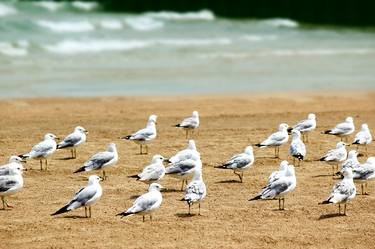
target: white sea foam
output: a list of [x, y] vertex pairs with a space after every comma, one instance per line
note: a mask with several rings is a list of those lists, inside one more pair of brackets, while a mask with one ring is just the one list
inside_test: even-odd
[[95, 26], [91, 23], [87, 21], [74, 21], [76, 22], [70, 21], [66, 21], [62, 22], [43, 20], [39, 20], [35, 22], [41, 27], [46, 28], [54, 32], [60, 33], [71, 32], [87, 32], [95, 30]]
[[268, 40], [276, 40], [277, 38], [277, 36], [275, 35], [245, 35], [241, 37], [241, 39], [252, 42], [258, 42]]
[[14, 7], [1, 3], [0, 4], [0, 17], [11, 15], [17, 13], [17, 11]]
[[160, 21], [154, 20], [153, 18], [145, 16], [140, 16], [138, 17], [130, 17], [126, 19], [125, 18], [125, 23], [130, 27], [135, 30], [142, 31], [147, 31], [159, 29], [163, 27], [164, 25], [164, 23]]
[[48, 10], [49, 11], [54, 12], [62, 8], [64, 4], [62, 2], [48, 1], [40, 1], [36, 2], [33, 2], [34, 5]]
[[151, 12], [146, 13], [145, 15], [148, 16], [156, 18], [171, 20], [205, 20], [210, 21], [215, 19], [215, 16], [213, 12], [209, 10], [200, 10], [202, 11], [192, 12], [188, 12], [182, 13], [169, 11]]
[[104, 20], [100, 21], [100, 26], [105, 29], [118, 30], [123, 28], [123, 26], [122, 22], [121, 22], [113, 19], [111, 20]]
[[295, 21], [290, 19], [282, 18], [272, 18], [274, 19], [269, 19], [262, 21], [261, 22], [271, 26], [283, 28], [296, 28], [299, 26], [298, 22]]
[[156, 40], [156, 42], [163, 45], [180, 46], [200, 46], [221, 45], [228, 45], [232, 43], [232, 40], [228, 38], [189, 38], [185, 39], [164, 39]]
[[28, 43], [26, 45], [25, 41], [20, 41], [13, 44], [9, 42], [0, 42], [0, 54], [6, 55], [8, 56], [15, 57], [24, 56], [28, 54], [28, 52], [27, 47], [29, 46]]
[[73, 1], [71, 4], [74, 8], [85, 11], [91, 11], [97, 9], [99, 6], [100, 5], [96, 2], [91, 2], [77, 1]]

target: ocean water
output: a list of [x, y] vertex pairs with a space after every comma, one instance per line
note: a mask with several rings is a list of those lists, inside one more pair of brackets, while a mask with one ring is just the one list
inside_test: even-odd
[[324, 91], [375, 90], [375, 31], [356, 29], [314, 26], [298, 23], [292, 20], [277, 18], [262, 20], [234, 20], [217, 17], [211, 10], [182, 13], [163, 11], [138, 14], [104, 12], [97, 2], [62, 2], [42, 1], [36, 2], [0, 1], [0, 98], [67, 97], [161, 95], [226, 94], [296, 91]]

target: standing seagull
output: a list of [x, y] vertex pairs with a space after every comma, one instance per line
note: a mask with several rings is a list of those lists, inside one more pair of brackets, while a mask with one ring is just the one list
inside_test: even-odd
[[[101, 197], [102, 195], [102, 188], [100, 184], [100, 177], [99, 177], [95, 175], [91, 175], [89, 178], [88, 184], [86, 187], [82, 188], [76, 193], [71, 201], [63, 207], [54, 213], [50, 215], [52, 215], [52, 216], [68, 212], [74, 210], [83, 206], [85, 207], [85, 217], [87, 218], [91, 218], [91, 206], [97, 202]], [[89, 211], [89, 217], [87, 214], [87, 208]]]
[[340, 123], [336, 125], [336, 127], [330, 130], [328, 130], [324, 131], [324, 134], [339, 136], [342, 142], [344, 137], [345, 137], [347, 141], [347, 137], [354, 132], [355, 128], [352, 117], [347, 117], [343, 123]]
[[86, 135], [88, 132], [87, 130], [80, 126], [76, 126], [78, 127], [75, 127], [74, 132], [65, 137], [64, 140], [57, 145], [57, 149], [70, 149], [71, 153], [71, 158], [73, 158], [73, 159], [77, 157], [76, 150], [77, 147], [86, 142]]
[[365, 148], [365, 152], [367, 157], [368, 156], [367, 145], [369, 145], [372, 141], [372, 136], [369, 129], [367, 124], [362, 124], [361, 126], [361, 130], [356, 134], [354, 139], [352, 143], [353, 145], [357, 145], [357, 149], [358, 151], [358, 146], [364, 146]]
[[284, 123], [283, 123], [279, 125], [279, 131], [274, 133], [267, 138], [267, 139], [260, 143], [255, 145], [256, 146], [261, 148], [268, 147], [274, 147], [275, 149], [275, 158], [279, 158], [279, 147], [284, 144], [288, 142], [288, 138], [289, 138], [287, 130], [288, 129], [288, 125]]
[[357, 158], [358, 154], [358, 152], [354, 150], [350, 150], [348, 154], [348, 158], [342, 163], [341, 168], [341, 172], [338, 172], [338, 174], [342, 174], [345, 169], [350, 168], [353, 170], [354, 168], [358, 167], [360, 163], [359, 162]]
[[300, 131], [296, 130], [292, 130], [292, 141], [289, 148], [289, 155], [293, 157], [293, 164], [295, 164], [295, 159], [298, 159], [298, 166], [300, 165], [300, 161], [302, 161], [305, 159], [306, 155], [306, 149], [305, 145], [301, 139], [301, 135]]
[[189, 213], [187, 214], [191, 215], [190, 209], [192, 204], [198, 202], [199, 206], [198, 205], [199, 209], [198, 215], [200, 215], [200, 211], [201, 201], [205, 198], [206, 194], [206, 187], [202, 177], [202, 168], [195, 168], [194, 171], [194, 175], [191, 182], [187, 185], [185, 192], [185, 195], [182, 201], [186, 201], [189, 207]]
[[[224, 169], [228, 169], [233, 170], [233, 173], [237, 175], [240, 179], [241, 184], [243, 181], [243, 172], [248, 169], [253, 165], [254, 161], [254, 157], [253, 150], [252, 146], [248, 146], [243, 153], [235, 155], [228, 161], [224, 164], [220, 166], [219, 166], [215, 168]], [[242, 172], [240, 173], [237, 172]]]
[[199, 160], [200, 158], [200, 153], [197, 151], [195, 141], [193, 140], [189, 140], [188, 143], [188, 147], [185, 149], [180, 151], [176, 154], [170, 158], [168, 160], [169, 163], [175, 163], [186, 160], [190, 159], [195, 160]]
[[267, 185], [268, 185], [273, 182], [278, 180], [283, 177], [284, 177], [288, 167], [289, 167], [289, 163], [285, 160], [280, 163], [279, 170], [277, 171], [272, 172], [270, 176], [268, 177], [268, 181]]
[[193, 111], [192, 116], [184, 119], [182, 122], [176, 125], [175, 126], [175, 127], [184, 129], [186, 132], [186, 139], [188, 138], [189, 132], [190, 131], [192, 131], [192, 134], [194, 134], [194, 129], [197, 129], [199, 126], [199, 116], [198, 111]]
[[152, 213], [157, 210], [160, 206], [163, 200], [162, 195], [159, 190], [163, 189], [161, 185], [156, 183], [152, 183], [149, 188], [147, 193], [144, 194], [137, 198], [134, 202], [132, 207], [131, 207], [126, 211], [122, 212], [116, 215], [121, 216], [123, 216], [121, 217], [136, 215], [142, 215], [143, 217], [143, 223], [145, 220], [145, 215], [148, 214], [150, 215], [150, 220], [152, 220]]
[[57, 145], [55, 139], [57, 138], [54, 134], [50, 133], [47, 133], [44, 137], [43, 141], [35, 145], [29, 153], [20, 156], [21, 158], [26, 159], [36, 159], [40, 160], [40, 170], [43, 170], [43, 158], [45, 161], [45, 170], [47, 170], [48, 165], [47, 158], [53, 154], [56, 150]]
[[13, 195], [20, 191], [23, 187], [23, 181], [22, 172], [23, 168], [22, 165], [17, 165], [19, 166], [12, 165], [8, 170], [7, 174], [1, 175], [0, 178], [0, 195], [2, 202], [4, 211], [6, 207], [11, 208], [14, 206], [10, 206], [6, 201], [6, 197], [12, 195]]
[[335, 175], [335, 171], [337, 171], [340, 163], [346, 160], [347, 156], [346, 144], [343, 142], [338, 142], [335, 149], [332, 149], [328, 151], [326, 155], [321, 158], [320, 157], [320, 161], [323, 161], [328, 163], [332, 165], [332, 173], [333, 177]]
[[140, 181], [149, 184], [160, 181], [163, 178], [165, 174], [165, 168], [163, 164], [164, 158], [163, 156], [159, 155], [154, 155], [152, 159], [151, 164], [145, 167], [142, 172], [137, 175], [130, 176], [130, 177], [135, 178]]
[[149, 143], [156, 138], [157, 134], [156, 128], [156, 124], [157, 116], [155, 115], [151, 115], [148, 120], [148, 122], [146, 128], [142, 129], [131, 135], [126, 136], [121, 138], [123, 139], [133, 141], [136, 143], [140, 145], [140, 153], [142, 156], [143, 152], [143, 145], [145, 145], [146, 149], [146, 153], [144, 154], [148, 154], [148, 143]]
[[[284, 206], [285, 198], [286, 195], [294, 190], [296, 186], [296, 179], [294, 166], [290, 165], [289, 165], [286, 171], [284, 176], [281, 177], [277, 180], [268, 184], [262, 191], [259, 195], [249, 200], [250, 201], [262, 199], [263, 200], [268, 200], [278, 198], [279, 200], [279, 210], [284, 210]], [[281, 205], [281, 199], [282, 201], [282, 208]]]
[[116, 146], [113, 142], [108, 145], [107, 151], [101, 152], [98, 153], [92, 156], [89, 160], [85, 162], [83, 167], [80, 168], [73, 173], [76, 173], [86, 171], [99, 170], [103, 170], [103, 180], [106, 180], [105, 168], [112, 166], [116, 164], [118, 160], [118, 155]]
[[186, 160], [170, 164], [170, 166], [166, 168], [166, 174], [171, 176], [175, 178], [181, 179], [182, 181], [181, 192], [184, 188], [184, 183], [188, 184], [187, 183], [188, 178], [192, 176], [194, 174], [195, 168], [202, 168], [202, 163], [200, 159], [196, 160], [195, 160], [190, 159]]
[[369, 157], [365, 163], [358, 166], [353, 169], [353, 178], [355, 182], [360, 182], [361, 184], [361, 194], [364, 195], [368, 195], [367, 191], [367, 182], [375, 179], [375, 157]]
[[332, 190], [331, 194], [328, 198], [328, 199], [319, 204], [339, 204], [339, 215], [341, 215], [341, 204], [344, 204], [344, 211], [343, 215], [346, 215], [346, 206], [347, 202], [351, 201], [356, 195], [356, 189], [355, 185], [353, 181], [353, 174], [351, 169], [345, 169], [343, 175], [344, 173], [344, 179], [335, 185]]
[[308, 137], [308, 133], [312, 131], [316, 128], [316, 115], [312, 113], [309, 113], [307, 119], [301, 121], [295, 125], [291, 128], [288, 129], [288, 132], [290, 132], [293, 130], [297, 130], [301, 132], [303, 141], [305, 142], [309, 142]]

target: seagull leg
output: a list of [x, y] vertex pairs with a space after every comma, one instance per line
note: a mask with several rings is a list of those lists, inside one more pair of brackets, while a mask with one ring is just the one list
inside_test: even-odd
[[91, 206], [89, 206], [89, 218], [91, 218], [92, 217]]
[[146, 154], [148, 154], [148, 145], [145, 145], [146, 149]]
[[242, 183], [242, 176], [238, 173], [234, 171], [232, 172], [240, 178], [240, 182]]
[[367, 190], [367, 181], [365, 184], [365, 195], [368, 195]]
[[277, 158], [277, 147], [275, 147], [275, 158]]
[[283, 205], [282, 203], [282, 210], [285, 210], [285, 206], [284, 208], [285, 204], [285, 198], [283, 198], [282, 201]]
[[1, 209], [5, 210], [5, 197], [2, 196], [1, 198], [3, 206], [3, 208]]
[[367, 144], [365, 144], [365, 151], [366, 156], [367, 158], [368, 154]]
[[104, 182], [107, 178], [105, 172], [105, 170], [103, 170], [103, 180]]
[[143, 222], [145, 222], [145, 216], [143, 214]]
[[186, 128], [186, 140], [188, 137], [188, 130]]
[[191, 215], [191, 204], [190, 203], [188, 204], [189, 210], [188, 215]]
[[40, 169], [42, 172], [43, 168], [43, 163], [41, 158], [40, 160]]
[[48, 168], [48, 162], [46, 158], [45, 160], [45, 168], [46, 172]]
[[4, 197], [4, 201], [6, 205], [6, 207], [11, 208], [15, 208], [13, 206], [9, 205], [5, 199]]
[[152, 221], [152, 214], [150, 214], [150, 221]]
[[199, 209], [198, 215], [201, 216], [200, 211], [200, 205], [201, 207], [200, 201], [198, 205]]
[[344, 214], [346, 217], [346, 204], [344, 204]]
[[87, 214], [87, 207], [85, 205], [85, 217], [87, 218], [88, 217]]
[[74, 157], [76, 160], [77, 156], [77, 152], [75, 147], [74, 149]]
[[142, 144], [140, 144], [140, 155], [142, 155]]
[[281, 199], [280, 198], [278, 199], [279, 203], [279, 210], [281, 210]]
[[184, 180], [182, 180], [181, 191], [183, 191], [184, 187]]
[[361, 195], [364, 195], [364, 186], [362, 182], [361, 187]]
[[293, 155], [293, 165], [295, 165], [295, 157]]
[[341, 204], [339, 204], [339, 215], [341, 215]]

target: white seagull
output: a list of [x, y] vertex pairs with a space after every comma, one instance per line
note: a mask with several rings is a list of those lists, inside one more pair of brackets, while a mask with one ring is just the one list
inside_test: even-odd
[[323, 132], [324, 134], [333, 135], [340, 137], [341, 141], [343, 141], [344, 136], [347, 140], [347, 137], [355, 131], [355, 127], [353, 122], [353, 118], [351, 117], [347, 117], [343, 123], [340, 123], [335, 126], [336, 127], [330, 130], [327, 130]]
[[150, 184], [154, 182], [158, 182], [164, 177], [165, 173], [165, 168], [163, 164], [164, 160], [165, 160], [163, 156], [159, 155], [154, 155], [152, 159], [151, 164], [145, 167], [142, 172], [136, 175], [131, 176], [129, 177], [135, 178], [140, 181], [145, 183]]
[[101, 152], [98, 153], [92, 156], [89, 160], [85, 162], [83, 166], [74, 172], [75, 173], [86, 171], [99, 170], [103, 170], [103, 180], [107, 180], [106, 179], [105, 169], [116, 164], [118, 160], [118, 154], [117, 149], [115, 143], [110, 143], [108, 146], [107, 151]]
[[4, 210], [6, 207], [10, 208], [14, 208], [6, 202], [6, 197], [12, 195], [13, 195], [20, 191], [23, 187], [23, 181], [22, 172], [23, 168], [22, 165], [14, 166], [16, 165], [11, 165], [8, 169], [8, 174], [0, 175], [0, 195]]
[[342, 174], [345, 169], [350, 168], [353, 170], [354, 168], [358, 167], [360, 163], [359, 162], [357, 158], [358, 154], [358, 152], [354, 150], [350, 150], [348, 154], [348, 158], [342, 163], [341, 168], [341, 172], [338, 172], [338, 174]]
[[195, 141], [193, 140], [189, 140], [188, 143], [188, 147], [185, 149], [180, 151], [176, 154], [170, 158], [168, 160], [169, 163], [175, 163], [186, 160], [190, 159], [195, 160], [199, 160], [200, 158], [200, 153], [197, 151]]
[[207, 193], [206, 186], [203, 180], [202, 175], [202, 168], [198, 168], [200, 167], [194, 169], [194, 174], [192, 180], [187, 186], [185, 191], [185, 195], [182, 201], [186, 201], [189, 207], [189, 215], [191, 214], [190, 210], [192, 204], [198, 202], [199, 206], [198, 205], [199, 209], [198, 215], [200, 215], [200, 210], [201, 202], [205, 197]]
[[191, 177], [194, 174], [195, 168], [202, 168], [202, 163], [200, 159], [196, 160], [189, 159], [187, 160], [186, 160], [170, 164], [171, 165], [166, 168], [166, 174], [171, 176], [175, 178], [181, 179], [182, 181], [181, 192], [184, 188], [184, 183], [188, 184], [187, 183], [187, 179]]
[[182, 122], [176, 125], [175, 126], [175, 127], [184, 129], [186, 132], [186, 139], [188, 138], [189, 132], [190, 130], [194, 135], [194, 130], [198, 128], [199, 126], [199, 116], [198, 111], [193, 111], [192, 116], [184, 119]]
[[[91, 175], [88, 180], [88, 184], [86, 187], [82, 188], [76, 193], [71, 201], [63, 207], [54, 213], [50, 215], [52, 215], [52, 216], [68, 212], [84, 206], [85, 208], [85, 216], [86, 218], [90, 217], [91, 219], [91, 206], [93, 205], [101, 198], [102, 194], [102, 188], [100, 184], [100, 177], [99, 177], [95, 175]], [[87, 208], [89, 211], [89, 215], [87, 215]]]
[[116, 215], [121, 216], [123, 216], [121, 217], [136, 215], [142, 215], [143, 217], [143, 223], [145, 220], [145, 215], [148, 214], [150, 215], [150, 220], [152, 220], [152, 213], [157, 210], [160, 206], [163, 200], [162, 195], [160, 191], [162, 188], [161, 184], [156, 183], [152, 183], [149, 188], [147, 193], [144, 194], [138, 197], [134, 202], [132, 207], [131, 207], [126, 211], [122, 212]]
[[57, 138], [54, 134], [50, 133], [47, 133], [44, 137], [43, 141], [35, 145], [30, 152], [23, 155], [20, 155], [21, 158], [26, 159], [35, 159], [40, 160], [40, 170], [43, 170], [43, 162], [41, 161], [45, 160], [45, 170], [47, 170], [48, 165], [47, 158], [53, 154], [56, 150], [57, 145], [55, 139]]
[[367, 145], [369, 145], [372, 141], [372, 136], [369, 129], [367, 124], [362, 124], [361, 126], [361, 130], [356, 134], [354, 139], [352, 143], [353, 145], [357, 145], [357, 149], [358, 151], [358, 146], [364, 146], [365, 148], [366, 157], [368, 154], [367, 149]]
[[[296, 186], [296, 179], [294, 166], [290, 165], [289, 165], [284, 175], [277, 180], [270, 183], [265, 187], [259, 195], [249, 200], [250, 201], [262, 199], [260, 200], [268, 200], [278, 198], [279, 200], [279, 210], [284, 210], [284, 206], [285, 198], [286, 195], [294, 190]], [[281, 205], [281, 199], [282, 201], [282, 208]]]
[[124, 139], [133, 141], [136, 143], [140, 145], [140, 154], [143, 154], [143, 145], [145, 145], [146, 149], [146, 153], [144, 154], [148, 154], [148, 145], [151, 141], [155, 139], [157, 135], [156, 124], [157, 116], [155, 115], [151, 115], [148, 120], [148, 122], [146, 128], [142, 129], [131, 135], [126, 136], [121, 138]]
[[353, 169], [353, 178], [355, 182], [360, 182], [361, 184], [361, 192], [362, 196], [363, 194], [367, 195], [367, 182], [375, 179], [375, 157], [369, 157], [365, 163], [358, 166]]
[[308, 133], [316, 129], [316, 115], [313, 113], [309, 113], [307, 119], [301, 121], [292, 127], [288, 129], [288, 132], [290, 132], [293, 130], [297, 130], [301, 132], [303, 141], [308, 142]]
[[23, 171], [24, 169], [22, 162], [26, 162], [23, 159], [17, 156], [11, 156], [9, 159], [8, 163], [4, 165], [0, 166], [0, 176], [5, 175], [7, 175], [12, 174], [19, 166]]
[[285, 123], [283, 123], [279, 125], [279, 130], [268, 137], [267, 139], [260, 143], [255, 145], [256, 146], [261, 148], [268, 147], [274, 147], [275, 149], [275, 158], [279, 158], [279, 147], [284, 144], [288, 142], [288, 138], [289, 138], [287, 130], [288, 129], [288, 125]]
[[253, 150], [252, 146], [247, 146], [244, 152], [243, 153], [234, 155], [231, 159], [222, 165], [215, 168], [224, 169], [228, 169], [233, 170], [233, 173], [237, 175], [240, 179], [241, 184], [243, 181], [243, 172], [249, 169], [253, 164], [255, 159], [254, 158]]
[[268, 178], [268, 182], [267, 185], [268, 185], [273, 182], [276, 181], [285, 176], [286, 171], [289, 166], [289, 163], [285, 160], [280, 163], [279, 170], [277, 171], [272, 172]]
[[344, 211], [343, 215], [346, 215], [346, 204], [356, 197], [356, 189], [355, 185], [353, 181], [353, 175], [352, 171], [349, 167], [348, 169], [344, 170], [343, 175], [344, 175], [344, 179], [336, 184], [335, 185], [332, 190], [331, 194], [328, 198], [328, 199], [319, 204], [339, 204], [339, 215], [341, 215], [341, 204], [344, 204]]
[[301, 135], [300, 131], [296, 130], [292, 130], [292, 141], [289, 148], [289, 155], [293, 157], [293, 164], [295, 164], [295, 159], [298, 159], [298, 167], [299, 165], [301, 163], [299, 162], [304, 160], [306, 156], [306, 149], [305, 145], [301, 139]]
[[346, 144], [343, 142], [338, 142], [335, 149], [332, 149], [328, 151], [326, 155], [321, 158], [320, 157], [320, 161], [323, 161], [328, 163], [332, 165], [332, 173], [333, 177], [335, 175], [335, 171], [337, 171], [340, 163], [346, 160], [347, 156]]
[[57, 145], [57, 149], [70, 149], [72, 158], [76, 158], [77, 157], [76, 148], [82, 144], [86, 142], [86, 135], [88, 132], [86, 129], [80, 126], [76, 126], [78, 127], [75, 127], [74, 132], [65, 137], [64, 140]]

